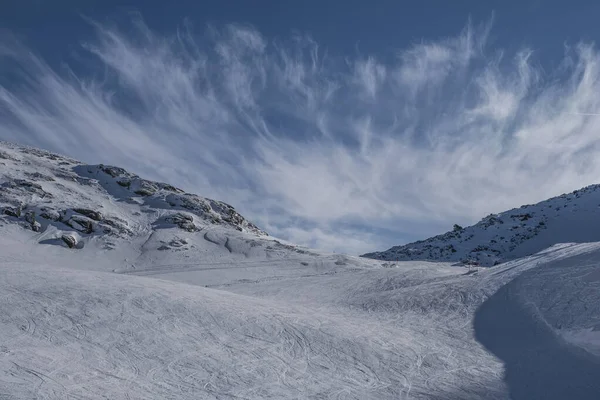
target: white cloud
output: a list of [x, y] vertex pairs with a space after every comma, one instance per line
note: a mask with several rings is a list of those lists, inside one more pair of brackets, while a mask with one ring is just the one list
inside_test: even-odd
[[386, 69], [384, 65], [378, 63], [373, 57], [370, 57], [365, 60], [360, 60], [356, 61], [354, 68], [356, 83], [363, 91], [365, 95], [372, 99], [376, 99], [377, 92], [380, 86], [384, 81], [386, 77]]
[[183, 28], [170, 37], [158, 36], [136, 19], [134, 33], [96, 24], [97, 39], [83, 45], [77, 57], [96, 67], [83, 74], [65, 68], [53, 69], [29, 50], [5, 36], [0, 38], [0, 72], [0, 107], [0, 138], [54, 149], [88, 162], [114, 163], [155, 179], [169, 181], [196, 193], [225, 200], [274, 233], [301, 243], [354, 254], [434, 233], [443, 226], [473, 222], [488, 213], [536, 201], [598, 181], [600, 174], [600, 115], [600, 55], [593, 45], [583, 44], [566, 48], [563, 63], [553, 72], [536, 67], [535, 52], [526, 48], [512, 55], [486, 45], [490, 24], [479, 27], [468, 26], [456, 37], [420, 43], [399, 51], [394, 62], [384, 63], [374, 56], [345, 59], [331, 55], [310, 38], [298, 36], [288, 41], [271, 41], [248, 26], [209, 27], [202, 36]]

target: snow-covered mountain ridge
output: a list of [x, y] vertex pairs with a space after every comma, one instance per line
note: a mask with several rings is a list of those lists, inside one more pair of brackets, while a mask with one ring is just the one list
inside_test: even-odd
[[260, 237], [268, 235], [243, 217], [231, 206], [225, 203], [191, 194], [168, 184], [146, 180], [121, 168], [104, 165], [86, 165], [75, 160], [45, 151], [4, 142], [0, 142], [0, 223], [14, 223], [36, 232], [45, 232], [50, 226], [54, 233], [53, 238], [45, 237], [46, 241], [56, 239], [57, 244], [78, 248], [94, 238], [104, 238], [108, 247], [116, 240], [127, 240], [161, 228], [176, 227], [188, 232], [195, 232], [209, 226], [221, 226]]
[[593, 185], [565, 194], [531, 205], [526, 205], [497, 214], [490, 214], [475, 225], [463, 228], [455, 224], [453, 230], [428, 239], [393, 247], [385, 251], [364, 254], [362, 257], [391, 261], [420, 260], [473, 263], [485, 266], [492, 266], [510, 260], [536, 253], [557, 243], [586, 242], [600, 241], [600, 185]]
[[[188, 194], [170, 185], [147, 181], [118, 168], [101, 165], [92, 166], [39, 150], [0, 142], [0, 399], [307, 399], [501, 399], [596, 400], [600, 391], [600, 289], [600, 243], [554, 245], [539, 253], [490, 268], [464, 268], [451, 263], [414, 261], [397, 263], [319, 252], [274, 240], [223, 203]], [[578, 241], [579, 218], [566, 218], [572, 223], [557, 240]], [[540, 226], [539, 216], [520, 211], [507, 219]], [[489, 226], [507, 226], [497, 221]]]

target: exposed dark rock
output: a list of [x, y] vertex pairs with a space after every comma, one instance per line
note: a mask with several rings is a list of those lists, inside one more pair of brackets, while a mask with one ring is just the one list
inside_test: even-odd
[[66, 175], [65, 177], [66, 179], [75, 181], [80, 184], [88, 186], [97, 186], [98, 184], [98, 180], [96, 179], [84, 177], [76, 176], [72, 176]]
[[20, 151], [25, 154], [31, 154], [39, 157], [46, 158], [52, 160], [57, 160], [62, 157], [60, 157], [57, 155], [46, 151], [33, 148], [21, 148]]
[[64, 222], [64, 224], [78, 231], [86, 234], [90, 234], [94, 232], [94, 225], [91, 219], [83, 216], [73, 215], [70, 219]]
[[4, 208], [3, 213], [6, 215], [18, 218], [21, 216], [22, 209], [19, 205], [19, 207], [8, 207]]
[[34, 211], [28, 211], [25, 215], [25, 219], [28, 223], [30, 228], [35, 232], [39, 232], [41, 229], [41, 225], [40, 223], [36, 221], [36, 215]]
[[[189, 194], [172, 185], [143, 179], [119, 167], [107, 165], [85, 165], [71, 159], [40, 150], [15, 146], [15, 155], [9, 150], [0, 152], [0, 161], [9, 160], [19, 161], [20, 165], [13, 171], [14, 176], [7, 176], [0, 185], [0, 213], [11, 217], [3, 218], [3, 222], [18, 223], [23, 227], [40, 230], [50, 224], [63, 229], [67, 226], [83, 234], [97, 234], [126, 238], [135, 234], [126, 222], [110, 215], [103, 215], [106, 210], [99, 205], [98, 196], [113, 198], [117, 201], [129, 204], [133, 202], [142, 206], [143, 213], [180, 212], [167, 218], [168, 223], [190, 232], [201, 231], [201, 224], [212, 223], [231, 227], [239, 231], [249, 230], [260, 235], [261, 231], [242, 217], [228, 204]], [[138, 222], [136, 217], [142, 214], [131, 211], [135, 226]], [[154, 225], [160, 229], [160, 224], [166, 222], [164, 217]], [[12, 162], [6, 161], [7, 169], [12, 168]], [[142, 198], [131, 199], [137, 195]], [[126, 189], [120, 189], [115, 183]]]
[[36, 183], [32, 182], [22, 179], [13, 179], [2, 184], [2, 187], [8, 189], [12, 189], [13, 191], [30, 194], [35, 194], [41, 197], [46, 198], [52, 198], [53, 196], [49, 193], [43, 190], [42, 186]]
[[25, 172], [25, 175], [31, 179], [35, 180], [46, 181], [54, 181], [55, 179], [53, 177], [36, 172], [33, 173]]
[[527, 213], [525, 214], [511, 215], [512, 218], [517, 218], [521, 221], [526, 221], [532, 218], [531, 214]]
[[179, 193], [184, 193], [184, 191], [171, 185], [163, 183], [158, 183], [158, 185], [160, 189], [172, 192]]
[[18, 161], [18, 160], [9, 154], [3, 151], [0, 151], [0, 159], [2, 159], [14, 161]]
[[100, 212], [82, 208], [76, 208], [72, 210], [77, 213], [81, 214], [93, 220], [97, 221], [101, 221], [103, 218], [102, 214]]
[[101, 223], [104, 233], [108, 234], [117, 235], [128, 235], [132, 233], [130, 229], [126, 226], [125, 222], [122, 222], [114, 219], [108, 218], [104, 218]]
[[134, 193], [141, 196], [150, 196], [154, 194], [156, 192], [146, 188], [142, 188], [137, 190]]
[[[54, 172], [54, 177], [61, 179], [63, 179], [69, 181], [76, 181], [80, 183], [85, 183], [78, 180], [79, 176], [71, 171], [60, 170]], [[90, 178], [85, 178], [88, 179]]]
[[11, 188], [12, 187], [18, 186], [23, 187], [30, 188], [38, 190], [43, 190], [42, 186], [36, 183], [32, 182], [22, 179], [15, 179], [9, 184]]
[[454, 224], [453, 229], [454, 232], [459, 232], [464, 230], [465, 229], [461, 226], [457, 224]]
[[76, 238], [70, 235], [62, 235], [61, 238], [64, 243], [70, 248], [74, 248], [77, 244], [77, 242]]
[[188, 242], [186, 239], [176, 238], [177, 239], [173, 239], [170, 243], [169, 241], [169, 245], [176, 248], [180, 248], [188, 244]]
[[53, 209], [45, 208], [45, 207], [41, 209], [40, 217], [41, 217], [48, 220], [54, 221], [58, 221], [62, 218], [59, 212]]
[[223, 202], [213, 200], [190, 194], [185, 193], [183, 194], [171, 194], [166, 196], [165, 201], [172, 207], [180, 207], [185, 209], [214, 224], [226, 224], [240, 231], [246, 228], [259, 235], [265, 235], [266, 233], [262, 231], [253, 224], [247, 221], [244, 217], [237, 213], [233, 207]]
[[114, 178], [115, 178], [119, 176], [127, 174], [126, 170], [122, 168], [113, 166], [106, 166], [101, 164], [99, 167], [103, 172], [109, 175]]
[[177, 213], [168, 216], [165, 218], [165, 222], [177, 225], [178, 227], [187, 231], [192, 232], [199, 231], [195, 224], [192, 216], [181, 213]]

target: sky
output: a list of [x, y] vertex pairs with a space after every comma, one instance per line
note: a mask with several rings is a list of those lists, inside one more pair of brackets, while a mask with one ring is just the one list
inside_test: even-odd
[[144, 177], [174, 184], [200, 195], [225, 201], [273, 235], [296, 243], [330, 251], [360, 254], [428, 237], [451, 229], [454, 223], [469, 225], [489, 214], [536, 202], [600, 181], [600, 55], [598, 51], [600, 3], [592, 1], [357, 1], [215, 0], [145, 1], [3, 0], [0, 15], [0, 139], [31, 145], [66, 154], [84, 162], [119, 165]]

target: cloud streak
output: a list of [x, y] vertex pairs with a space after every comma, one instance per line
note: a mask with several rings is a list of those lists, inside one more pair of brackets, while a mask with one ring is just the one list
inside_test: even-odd
[[303, 244], [356, 254], [436, 233], [456, 223], [471, 223], [489, 213], [536, 201], [597, 182], [600, 175], [600, 117], [600, 54], [591, 43], [567, 47], [561, 64], [552, 72], [537, 66], [533, 50], [525, 49], [513, 54], [487, 46], [491, 24], [469, 25], [455, 37], [420, 43], [398, 50], [390, 62], [380, 61], [376, 55], [358, 55], [351, 59], [334, 56], [304, 35], [274, 42], [247, 25], [210, 26], [200, 35], [185, 27], [166, 37], [155, 34], [138, 17], [132, 31], [94, 23], [97, 39], [82, 44], [77, 60], [86, 64], [85, 74], [66, 67], [57, 70], [6, 34], [0, 41], [0, 138], [53, 149], [88, 162], [116, 163], [146, 176], [175, 183], [199, 194], [225, 200], [273, 234]]

